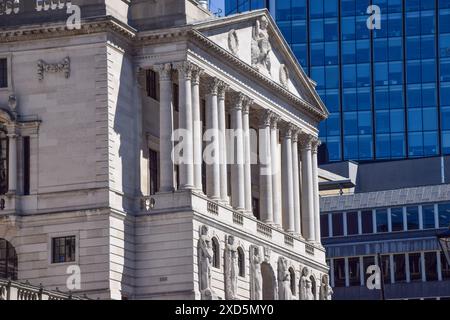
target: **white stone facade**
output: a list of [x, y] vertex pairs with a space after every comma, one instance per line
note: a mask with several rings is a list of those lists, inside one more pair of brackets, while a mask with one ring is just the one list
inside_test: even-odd
[[[0, 58], [8, 58], [8, 88], [0, 88], [0, 121], [9, 138], [8, 193], [0, 197], [4, 206], [0, 213], [0, 238], [9, 242], [17, 252], [18, 279], [50, 289], [67, 289], [67, 266], [79, 265], [81, 273], [81, 287], [75, 294], [108, 299], [225, 299], [225, 251], [227, 238], [233, 236], [240, 255], [236, 299], [262, 298], [267, 299], [319, 299], [324, 277], [328, 272], [324, 249], [320, 243], [317, 169], [318, 123], [327, 117], [327, 111], [314, 89], [314, 84], [300, 68], [266, 10], [215, 20], [194, 2], [189, 0], [183, 6], [151, 1], [128, 4], [141, 29], [130, 28], [122, 12], [125, 1], [116, 7], [107, 1], [106, 9], [116, 8], [119, 21], [109, 17], [83, 19], [81, 30], [69, 30], [60, 22], [29, 25], [26, 32], [12, 25], [0, 28]], [[186, 14], [171, 26], [162, 16], [159, 28], [146, 25], [141, 6], [155, 6], [152, 14], [161, 7], [172, 5]], [[52, 238], [75, 235], [76, 246], [74, 262], [52, 263]], [[207, 237], [218, 246], [217, 265], [199, 267], [199, 245], [203, 225], [208, 227]], [[205, 129], [218, 129], [217, 139], [212, 143], [217, 161], [202, 167], [202, 124], [196, 120], [204, 121]], [[175, 166], [172, 160], [173, 143], [170, 138], [177, 127], [188, 131], [183, 156], [192, 160]], [[150, 195], [149, 149], [158, 153], [158, 193]], [[225, 150], [230, 151], [223, 129], [231, 129], [238, 133], [234, 150], [238, 163], [227, 165]], [[262, 280], [261, 292], [255, 292], [255, 278], [251, 263], [255, 247], [260, 248]], [[147, 95], [147, 69], [157, 73], [158, 100]], [[201, 287], [202, 270], [209, 270], [211, 278], [206, 292]], [[26, 164], [23, 144], [24, 136], [30, 139], [29, 169]], [[301, 284], [310, 281], [311, 295], [301, 296]], [[256, 141], [249, 134], [254, 128], [260, 137]], [[300, 279], [307, 268], [307, 279]]]

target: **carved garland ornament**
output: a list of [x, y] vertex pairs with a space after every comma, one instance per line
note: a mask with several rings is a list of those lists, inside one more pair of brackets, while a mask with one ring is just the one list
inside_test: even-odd
[[281, 64], [280, 66], [279, 79], [280, 83], [283, 87], [287, 89], [288, 88], [289, 80], [289, 71], [286, 65], [285, 64]]
[[235, 29], [233, 29], [229, 31], [228, 36], [228, 47], [230, 51], [233, 55], [237, 55], [239, 50], [239, 39], [237, 33]]
[[44, 77], [44, 72], [50, 73], [54, 73], [63, 72], [65, 76], [65, 78], [69, 78], [70, 76], [70, 58], [66, 56], [61, 62], [53, 64], [46, 63], [45, 61], [41, 60], [38, 61], [37, 68], [38, 79], [43, 81]]

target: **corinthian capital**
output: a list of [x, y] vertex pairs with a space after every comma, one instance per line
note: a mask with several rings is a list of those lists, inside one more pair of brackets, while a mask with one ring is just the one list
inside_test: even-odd
[[179, 75], [179, 77], [183, 78], [187, 80], [190, 80], [192, 75], [193, 64], [191, 62], [187, 61], [182, 61], [174, 64], [174, 68], [178, 71]]
[[242, 109], [243, 114], [244, 114], [248, 115], [250, 110], [250, 108], [253, 104], [253, 100], [251, 98], [247, 97], [246, 98], [244, 101]]
[[312, 137], [312, 143], [311, 141], [312, 149], [313, 153], [317, 153], [318, 151], [318, 149], [322, 143], [319, 139], [314, 137], [313, 139]]
[[160, 79], [160, 80], [165, 81], [171, 80], [172, 67], [170, 63], [166, 63], [166, 64], [157, 65], [153, 66], [153, 69], [154, 71], [159, 73]]
[[229, 89], [229, 85], [222, 81], [219, 82], [218, 91], [218, 95], [219, 99], [225, 99], [225, 94]]
[[279, 122], [281, 121], [281, 117], [278, 115], [274, 113], [273, 113], [271, 121], [271, 128], [273, 129], [277, 129], [278, 127]]
[[232, 107], [233, 109], [242, 110], [245, 103], [246, 99], [248, 99], [244, 94], [240, 93], [233, 93], [232, 96]]
[[203, 73], [204, 72], [203, 69], [202, 69], [196, 65], [192, 65], [192, 84], [195, 85], [199, 85], [200, 81], [200, 77]]
[[273, 112], [269, 110], [265, 110], [263, 115], [261, 119], [261, 124], [260, 122], [261, 127], [270, 127], [271, 125], [272, 119], [274, 115], [274, 113]]
[[208, 83], [206, 87], [207, 93], [213, 95], [217, 95], [219, 90], [219, 88], [221, 81], [217, 78], [210, 78], [209, 80], [208, 78]]
[[298, 141], [300, 145], [301, 149], [311, 150], [312, 148], [312, 146], [313, 136], [309, 134], [305, 133], [301, 133], [298, 137]]

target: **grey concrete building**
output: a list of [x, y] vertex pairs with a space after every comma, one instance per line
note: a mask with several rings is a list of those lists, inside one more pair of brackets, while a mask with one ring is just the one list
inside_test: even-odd
[[[311, 81], [300, 67], [269, 14], [264, 10], [218, 19], [209, 12], [204, 3], [191, 0], [141, 0], [1, 1], [0, 9], [0, 277], [16, 279], [50, 290], [57, 288], [93, 298], [117, 299], [329, 299], [328, 270], [320, 234], [318, 171], [317, 165], [318, 125], [328, 114]], [[227, 129], [233, 131], [233, 139], [228, 140]]]
[[322, 168], [351, 180], [355, 186], [352, 191], [341, 195], [321, 196], [321, 223], [323, 242], [327, 250], [327, 259], [330, 266], [330, 276], [335, 299], [381, 299], [380, 290], [369, 290], [367, 284], [368, 276], [367, 269], [371, 264], [381, 266], [385, 285], [385, 299], [444, 299], [450, 297], [450, 268], [436, 240], [436, 235], [449, 227], [450, 223], [450, 157], [436, 157], [431, 158], [359, 164], [349, 162], [325, 165]]

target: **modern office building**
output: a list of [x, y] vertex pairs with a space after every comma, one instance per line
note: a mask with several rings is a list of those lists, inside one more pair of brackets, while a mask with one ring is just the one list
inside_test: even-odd
[[385, 287], [385, 299], [441, 299], [450, 297], [450, 268], [436, 239], [436, 235], [446, 230], [450, 224], [450, 157], [438, 158], [428, 158], [360, 164], [350, 162], [324, 165], [324, 168], [351, 180], [355, 185], [353, 192], [342, 195], [321, 197], [321, 227], [323, 242], [326, 247], [331, 283], [334, 288], [334, 299], [381, 299], [381, 290], [370, 290], [367, 285], [369, 266], [381, 263]]
[[[368, 161], [425, 157], [450, 154], [450, 0], [280, 0], [274, 1], [226, 0], [225, 7], [226, 14], [263, 7], [268, 8], [305, 71], [317, 84], [317, 89], [330, 112], [330, 117], [320, 126], [320, 137], [322, 141], [321, 162], [332, 162], [346, 160]], [[372, 30], [367, 27], [369, 5], [376, 5], [381, 9], [381, 28]]]

